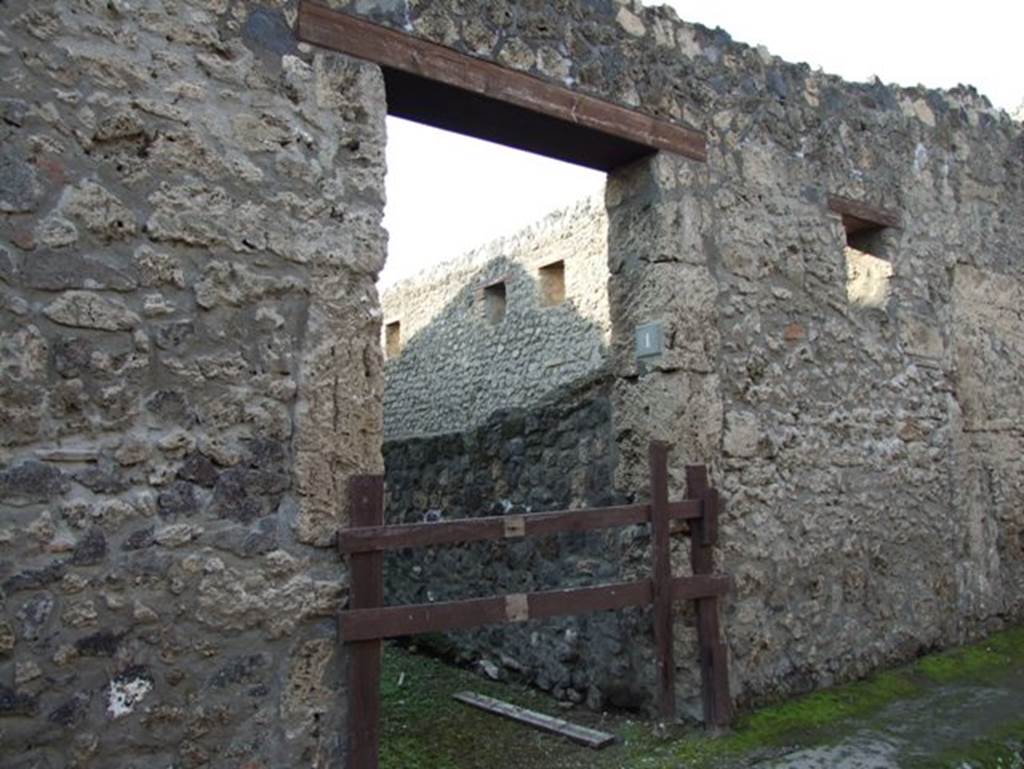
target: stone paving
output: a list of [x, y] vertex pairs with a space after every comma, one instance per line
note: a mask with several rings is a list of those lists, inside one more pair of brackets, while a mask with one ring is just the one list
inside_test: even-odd
[[911, 769], [934, 766], [973, 766], [970, 762], [954, 763], [949, 757], [956, 751], [965, 749], [975, 740], [996, 734], [1019, 722], [1024, 712], [1024, 670], [1019, 670], [998, 683], [945, 685], [913, 700], [896, 702], [871, 717], [847, 726], [850, 733], [829, 747], [800, 748], [786, 756], [756, 763], [757, 769]]

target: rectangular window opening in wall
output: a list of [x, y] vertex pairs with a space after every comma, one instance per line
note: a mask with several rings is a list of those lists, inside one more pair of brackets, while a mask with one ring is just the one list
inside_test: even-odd
[[562, 304], [566, 299], [565, 265], [564, 261], [559, 260], [539, 268], [539, 276], [541, 303], [543, 307], [552, 307]]
[[887, 259], [883, 233], [884, 228], [867, 228], [853, 231], [847, 230], [845, 254], [847, 277], [846, 285], [848, 302], [853, 306], [867, 308], [885, 308], [891, 292], [890, 284], [894, 272], [892, 263]]
[[385, 329], [385, 348], [386, 358], [390, 360], [399, 356], [402, 348], [401, 325], [400, 321], [394, 321], [386, 324]]
[[847, 272], [846, 288], [848, 301], [852, 306], [868, 308], [884, 308], [888, 301], [891, 289], [890, 283], [894, 273], [893, 265], [888, 253], [891, 231], [902, 227], [902, 216], [898, 211], [882, 208], [867, 202], [837, 195], [827, 195], [827, 204], [830, 211], [841, 216], [846, 241], [845, 256]]
[[506, 285], [504, 281], [498, 281], [483, 288], [484, 309], [485, 317], [493, 326], [503, 322], [506, 314], [507, 304], [507, 296]]

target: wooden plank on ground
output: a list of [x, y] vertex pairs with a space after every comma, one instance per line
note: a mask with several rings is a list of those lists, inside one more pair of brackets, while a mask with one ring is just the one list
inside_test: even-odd
[[[544, 130], [534, 151], [552, 150], [552, 156], [563, 154], [564, 159], [610, 170], [611, 164], [637, 157], [637, 152], [664, 150], [703, 162], [708, 156], [703, 132], [584, 94], [524, 72], [517, 71], [307, 0], [299, 4], [297, 35], [300, 40], [378, 64], [384, 69], [388, 87], [389, 112], [400, 101], [397, 113], [432, 124], [454, 111], [462, 115], [464, 134], [475, 126], [488, 139], [516, 144], [516, 139], [528, 142], [540, 127]], [[592, 149], [573, 158], [574, 145]], [[553, 120], [542, 124], [530, 119], [537, 114]], [[474, 114], [484, 115], [478, 125], [471, 125]], [[503, 134], [502, 126], [513, 126], [512, 134]]]
[[[614, 507], [532, 513], [519, 516], [492, 516], [423, 523], [350, 528], [339, 532], [339, 548], [344, 553], [356, 553], [455, 544], [476, 541], [498, 540], [510, 537], [509, 519], [514, 517], [523, 521], [522, 533], [517, 529], [516, 537], [547, 536], [563, 532], [579, 532], [647, 523], [650, 517], [650, 507], [647, 503]], [[701, 516], [700, 500], [688, 499], [667, 504], [669, 520], [695, 520]]]
[[615, 735], [579, 725], [535, 711], [530, 710], [496, 699], [472, 692], [461, 692], [453, 695], [454, 699], [468, 705], [505, 718], [513, 720], [555, 735], [561, 736], [592, 749], [598, 750], [613, 744], [617, 739]]

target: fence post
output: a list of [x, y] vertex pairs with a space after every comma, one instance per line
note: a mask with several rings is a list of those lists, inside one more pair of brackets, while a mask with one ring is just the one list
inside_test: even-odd
[[670, 544], [670, 523], [668, 513], [668, 458], [669, 444], [652, 440], [649, 447], [650, 495], [653, 556], [653, 601], [654, 631], [658, 665], [657, 685], [658, 691], [658, 708], [660, 717], [668, 721], [675, 717], [675, 671], [673, 651], [673, 619], [672, 574]]
[[[350, 674], [349, 731], [350, 769], [378, 769], [379, 755], [380, 691], [382, 640], [359, 641], [350, 645]], [[350, 564], [350, 608], [355, 609], [375, 608], [383, 605], [383, 552], [352, 554]], [[354, 527], [383, 525], [384, 476], [355, 476], [348, 482], [350, 525]]]
[[[705, 723], [710, 728], [727, 727], [731, 718], [731, 700], [728, 681], [727, 650], [721, 639], [717, 596], [696, 600], [698, 642], [699, 646]], [[713, 548], [717, 541], [718, 523], [718, 492], [710, 488], [706, 466], [687, 466], [686, 471], [688, 497], [702, 500], [702, 517], [691, 523], [691, 566], [694, 575], [713, 574]]]

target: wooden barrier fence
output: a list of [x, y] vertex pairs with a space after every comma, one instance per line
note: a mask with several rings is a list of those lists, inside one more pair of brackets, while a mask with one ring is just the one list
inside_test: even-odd
[[[718, 495], [710, 486], [705, 466], [687, 466], [686, 475], [689, 498], [674, 503], [668, 500], [668, 444], [652, 442], [649, 449], [650, 495], [649, 503], [614, 507], [463, 519], [433, 523], [384, 526], [383, 520], [384, 484], [383, 476], [357, 476], [349, 485], [351, 527], [339, 532], [339, 550], [350, 559], [351, 591], [350, 608], [340, 613], [340, 639], [351, 648], [349, 743], [351, 769], [378, 769], [382, 639], [489, 624], [525, 622], [532, 619], [653, 605], [659, 715], [667, 720], [675, 717], [675, 665], [673, 657], [673, 603], [682, 600], [695, 600], [705, 723], [710, 727], [725, 727], [731, 716], [726, 650], [719, 627], [718, 598], [730, 589], [731, 579], [713, 572], [713, 548], [717, 541]], [[383, 606], [383, 552], [392, 550], [595, 530], [650, 522], [654, 557], [652, 578], [598, 586], [417, 605]], [[692, 577], [673, 577], [669, 551], [673, 522], [689, 521]]]

